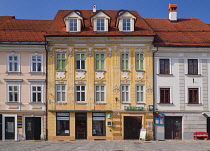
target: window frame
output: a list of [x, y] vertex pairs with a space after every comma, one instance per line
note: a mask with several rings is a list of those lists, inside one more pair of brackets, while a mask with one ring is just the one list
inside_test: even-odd
[[[6, 94], [7, 98], [7, 102], [12, 103], [10, 102], [15, 103], [19, 103], [20, 101], [20, 84], [15, 84], [9, 83], [11, 84], [7, 84], [7, 91], [6, 89], [7, 96]], [[14, 98], [11, 102], [10, 99], [10, 92], [14, 94], [13, 95], [12, 97], [15, 98], [14, 95], [15, 92], [17, 93], [17, 101], [14, 101]], [[12, 91], [14, 90], [14, 87], [18, 87], [17, 88], [17, 91]], [[12, 89], [13, 89], [11, 92], [9, 89], [9, 87], [13, 87]]]
[[[122, 30], [123, 32], [127, 32], [131, 31], [131, 18], [122, 18]], [[125, 23], [124, 22], [125, 19]], [[129, 23], [128, 21], [129, 19]], [[125, 26], [123, 25], [125, 24]], [[128, 26], [128, 24], [129, 24], [129, 25]], [[128, 28], [129, 28], [129, 29], [128, 30]]]
[[[136, 103], [144, 103], [145, 102], [144, 99], [144, 90], [145, 92], [144, 87], [144, 85], [136, 85]], [[139, 95], [139, 99], [143, 98], [143, 100], [138, 100], [138, 93]], [[139, 90], [138, 92], [138, 88], [139, 86]], [[143, 89], [143, 90], [141, 89], [142, 87]]]
[[[10, 54], [8, 54], [7, 57], [7, 72], [20, 72], [20, 54], [16, 54], [12, 53]], [[12, 63], [12, 70], [10, 70], [10, 66], [11, 64], [9, 63]], [[15, 62], [17, 65], [17, 70], [15, 70]], [[14, 61], [14, 57], [17, 57], [17, 61]], [[13, 58], [11, 62], [10, 60], [10, 56], [11, 57]]]
[[[43, 103], [43, 94], [45, 93], [43, 92], [43, 85], [38, 85], [37, 84], [35, 85], [35, 84], [31, 85], [31, 103]], [[36, 100], [35, 102], [33, 101], [33, 93], [35, 92], [33, 91], [33, 87], [36, 87], [37, 90], [37, 87], [41, 87], [41, 91], [35, 91], [37, 97], [37, 93], [41, 93], [41, 101], [39, 102], [39, 101], [37, 101], [37, 99]], [[38, 97], [37, 98], [38, 98]]]
[[[56, 70], [65, 70], [66, 69], [66, 65], [67, 61], [66, 62], [67, 57], [65, 52], [56, 52]], [[59, 58], [57, 57], [58, 55], [59, 53], [62, 57], [63, 53], [65, 56], [65, 58], [61, 58], [63, 57]], [[60, 61], [60, 68], [58, 68], [58, 61]], [[62, 62], [63, 63], [62, 61], [64, 60], [65, 64], [64, 62], [64, 68], [63, 66]]]
[[[188, 87], [188, 104], [199, 104], [200, 102], [200, 97], [199, 99], [200, 93], [200, 92], [199, 88], [193, 87], [195, 88], [190, 87], [189, 89]], [[197, 96], [196, 100], [197, 98], [196, 102], [194, 101], [195, 102], [191, 101], [190, 100], [190, 96], [191, 98], [190, 91], [191, 90], [196, 90], [197, 91], [197, 95], [196, 98]], [[193, 93], [194, 95], [194, 92]]]
[[[76, 102], [79, 103], [85, 103], [86, 102], [86, 85], [75, 85], [77, 86], [74, 88], [76, 88], [75, 93], [76, 91]], [[84, 98], [85, 100], [81, 100], [82, 98], [82, 93], [84, 93]], [[78, 96], [77, 98], [78, 94], [78, 92], [80, 96], [80, 100], [78, 102]], [[84, 86], [85, 91], [84, 89], [83, 91], [81, 87], [83, 87]], [[80, 90], [77, 90], [77, 87], [80, 87]]]
[[[121, 102], [124, 103], [130, 103], [130, 85], [121, 85], [120, 89], [121, 91], [121, 95], [120, 93], [121, 97]], [[124, 90], [123, 92], [123, 87], [128, 87], [128, 90], [124, 89]], [[125, 93], [125, 97], [123, 100], [123, 93]], [[128, 97], [128, 101], [127, 99]]]
[[[84, 70], [86, 69], [86, 53], [80, 53], [76, 53], [75, 56], [75, 60], [76, 64], [75, 62], [76, 70]], [[84, 61], [84, 69], [82, 67], [82, 61]], [[85, 58], [83, 60], [81, 56], [82, 55], [83, 55], [84, 54]], [[77, 67], [77, 63], [79, 60], [79, 69]], [[77, 60], [77, 55], [80, 55], [80, 58], [78, 59]]]
[[[166, 87], [168, 88], [163, 88], [163, 87], [159, 89], [159, 93], [160, 97], [159, 95], [160, 100], [159, 103], [164, 104], [170, 104], [171, 102], [171, 88]], [[164, 91], [163, 94], [164, 92], [163, 96], [164, 95], [162, 99], [162, 91]], [[168, 92], [168, 96], [166, 91], [166, 89]], [[165, 100], [170, 100], [168, 102]], [[167, 94], [167, 98], [166, 96]]]
[[[135, 65], [136, 71], [143, 70], [144, 70], [144, 54], [142, 53], [136, 53], [135, 56]], [[143, 59], [141, 59], [141, 54], [143, 57]], [[141, 63], [142, 65], [142, 70], [140, 67], [141, 67]], [[140, 57], [136, 57], [139, 55], [140, 55]], [[139, 70], [137, 67], [139, 65]], [[142, 63], [141, 62], [142, 60]]]
[[[170, 59], [166, 58], [160, 58], [159, 61], [159, 74], [164, 74], [168, 75], [172, 73], [171, 72], [170, 67], [171, 63]], [[161, 70], [162, 64], [161, 66], [161, 61], [163, 61], [164, 67], [163, 66], [163, 71]], [[167, 60], [168, 62], [169, 63], [166, 62]]]
[[[191, 75], [198, 75], [199, 73], [199, 59], [187, 59], [187, 69], [188, 73], [186, 74]], [[190, 63], [189, 62], [189, 61], [193, 61], [192, 64]], [[193, 62], [196, 60], [198, 62]], [[196, 68], [193, 67], [196, 65]], [[192, 69], [189, 68], [192, 67]], [[197, 67], [197, 72], [196, 70]], [[193, 66], [190, 66], [191, 65]], [[193, 73], [190, 73], [191, 72]]]
[[[62, 84], [57, 84], [55, 90], [56, 88], [56, 102], [66, 102], [67, 97], [66, 99], [67, 92], [66, 94], [66, 85]], [[63, 101], [62, 95], [63, 97], [63, 93], [64, 93], [65, 98]], [[58, 99], [58, 93], [60, 93], [59, 101]], [[62, 89], [64, 85], [65, 89], [65, 90]], [[58, 90], [58, 87], [60, 87], [60, 90]]]
[[[69, 21], [69, 32], [77, 32], [78, 30], [78, 18], [70, 18]], [[74, 26], [71, 26], [71, 21], [73, 21], [72, 24]], [[73, 30], [71, 30], [72, 27]], [[76, 21], [76, 22], [75, 23], [75, 21]], [[75, 24], [76, 24], [76, 25], [75, 26]], [[75, 31], [75, 29], [76, 29], [76, 30]]]
[[[31, 60], [30, 68], [30, 72], [43, 72], [43, 54], [32, 54], [30, 58]], [[36, 66], [36, 71], [33, 71], [33, 63], [35, 62]], [[39, 68], [42, 70], [38, 71], [37, 68], [38, 70], [38, 65], [36, 64], [41, 63], [41, 67]], [[37, 57], [41, 57], [41, 61], [38, 61], [37, 62]], [[35, 56], [36, 57], [36, 61], [35, 61], [33, 61], [33, 57]]]
[[[105, 85], [95, 85], [95, 99], [95, 103], [106, 103], [106, 97], [105, 99], [106, 93], [106, 89]], [[105, 93], [103, 94], [104, 96], [104, 101], [100, 101], [102, 100], [102, 96], [101, 98], [102, 94], [100, 93]], [[97, 93], [99, 93], [99, 101], [96, 100], [97, 98]], [[96, 87], [99, 87], [100, 89], [100, 90], [97, 91]], [[101, 87], [104, 87], [104, 90], [102, 90], [101, 91]]]
[[[130, 68], [130, 54], [127, 52], [124, 53], [123, 51], [121, 54], [121, 60], [120, 65], [121, 63], [121, 69], [122, 71], [127, 70], [131, 69]], [[123, 55], [128, 55], [128, 59], [124, 58], [123, 59]], [[128, 63], [127, 67], [128, 66], [127, 68], [123, 68], [126, 67], [126, 63]], [[124, 64], [123, 62], [124, 60]]]
[[[95, 70], [104, 71], [105, 69], [105, 60], [106, 58], [105, 53], [95, 53], [95, 66]], [[97, 70], [97, 60], [99, 63], [99, 67]], [[101, 60], [101, 55], [104, 55], [104, 58], [102, 59]], [[99, 55], [99, 59], [98, 60], [96, 56]], [[102, 63], [103, 61], [103, 66], [104, 66], [102, 70]]]
[[[105, 18], [96, 18], [96, 31], [100, 32], [104, 32], [105, 30]], [[100, 21], [104, 20], [103, 21], [103, 22]], [[102, 28], [103, 28], [103, 29], [102, 30]]]

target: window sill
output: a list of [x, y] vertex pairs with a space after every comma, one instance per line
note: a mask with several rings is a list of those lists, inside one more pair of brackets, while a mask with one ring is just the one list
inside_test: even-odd
[[130, 72], [130, 70], [121, 69], [122, 72]]
[[106, 72], [106, 70], [99, 69], [95, 69], [95, 72]]
[[136, 102], [136, 104], [147, 104], [144, 102]]
[[56, 72], [66, 72], [66, 69], [56, 69]]
[[194, 74], [196, 75], [190, 74], [185, 74], [186, 76], [191, 77], [201, 77], [203, 75], [199, 74]]
[[120, 102], [123, 104], [132, 104], [129, 102]]
[[194, 104], [192, 104], [186, 103], [187, 106], [203, 106], [202, 103]]
[[106, 105], [106, 102], [95, 102], [96, 105]]
[[21, 105], [23, 103], [19, 102], [7, 102], [4, 104], [9, 105]]
[[173, 101], [172, 103], [156, 103], [159, 105], [173, 105]]
[[77, 100], [76, 104], [87, 104], [87, 102], [85, 101], [81, 102], [83, 101], [78, 102]]
[[20, 75], [22, 73], [18, 71], [19, 72], [12, 72], [8, 71], [6, 72], [7, 76], [9, 74], [16, 74]]
[[44, 75], [46, 73], [44, 72], [29, 72], [29, 74], [34, 75]]
[[159, 76], [165, 76], [170, 77], [174, 75], [172, 74], [156, 74]]
[[40, 102], [31, 102], [28, 104], [33, 105], [41, 105], [46, 103]]
[[66, 105], [68, 103], [66, 101], [62, 101], [64, 102], [60, 101], [55, 103], [58, 105]]
[[86, 72], [86, 70], [84, 69], [76, 69], [76, 72]]
[[136, 70], [136, 72], [145, 72], [145, 70]]

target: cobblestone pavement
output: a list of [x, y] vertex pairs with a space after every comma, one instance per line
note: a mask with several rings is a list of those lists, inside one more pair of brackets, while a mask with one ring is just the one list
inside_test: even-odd
[[0, 142], [0, 151], [210, 151], [210, 141], [156, 141], [150, 141], [146, 142], [134, 140], [111, 141], [92, 141], [83, 140], [79, 141], [22, 141], [18, 142], [10, 141]]

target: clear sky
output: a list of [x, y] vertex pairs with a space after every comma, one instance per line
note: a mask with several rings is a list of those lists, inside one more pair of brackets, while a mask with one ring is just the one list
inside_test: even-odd
[[45, 19], [50, 20], [54, 18], [58, 10], [76, 10], [74, 9], [83, 10], [91, 10], [93, 5], [96, 4], [98, 10], [118, 10], [123, 9], [130, 10], [134, 10], [138, 11], [141, 16], [145, 18], [168, 18], [168, 3], [178, 3], [178, 18], [197, 18], [201, 20], [206, 23], [210, 23], [210, 0], [0, 0], [0, 16], [14, 16], [18, 19]]

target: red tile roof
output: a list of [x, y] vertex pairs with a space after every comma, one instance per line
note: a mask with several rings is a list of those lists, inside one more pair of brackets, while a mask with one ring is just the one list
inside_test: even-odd
[[169, 19], [145, 19], [145, 20], [155, 32], [156, 32], [157, 36], [155, 36], [154, 45], [163, 46], [210, 46], [210, 27], [198, 19], [191, 18], [193, 19], [178, 19], [177, 22], [170, 22]]

